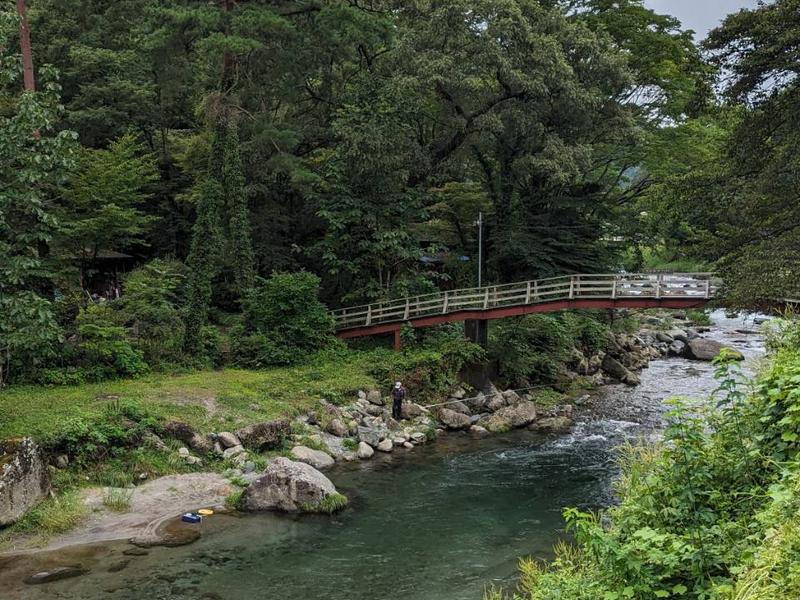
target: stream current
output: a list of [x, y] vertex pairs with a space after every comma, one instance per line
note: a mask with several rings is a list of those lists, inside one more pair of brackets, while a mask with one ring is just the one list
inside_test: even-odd
[[[121, 572], [109, 572], [109, 567], [129, 558], [121, 554], [128, 544], [110, 543], [83, 556], [91, 571], [83, 577], [17, 589], [19, 599], [146, 600], [375, 600], [394, 597], [406, 600], [481, 600], [485, 587], [513, 585], [517, 560], [522, 556], [549, 558], [553, 544], [564, 535], [563, 507], [600, 508], [613, 502], [612, 482], [616, 474], [614, 449], [624, 441], [658, 434], [666, 407], [662, 401], [672, 395], [704, 399], [716, 388], [712, 364], [673, 358], [651, 362], [638, 387], [606, 386], [593, 394], [591, 402], [580, 410], [572, 433], [560, 436], [544, 436], [525, 431], [478, 440], [462, 435], [447, 435], [433, 444], [338, 467], [328, 475], [351, 500], [349, 508], [334, 517], [261, 515], [239, 517], [216, 516], [203, 522], [203, 537], [192, 545], [176, 548], [152, 548], [148, 555], [134, 557]], [[735, 333], [754, 324], [715, 313], [716, 326], [708, 335], [742, 351], [748, 358], [745, 369], [752, 370], [763, 353], [763, 341], [759, 335]]]

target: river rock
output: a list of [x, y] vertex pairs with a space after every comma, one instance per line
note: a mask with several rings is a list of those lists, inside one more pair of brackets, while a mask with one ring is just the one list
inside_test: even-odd
[[502, 408], [506, 406], [506, 401], [503, 395], [499, 393], [495, 394], [486, 401], [485, 406], [486, 410], [493, 413]]
[[333, 418], [328, 424], [325, 429], [329, 433], [338, 437], [344, 437], [348, 436], [349, 432], [349, 428], [344, 424], [342, 420], [338, 418]]
[[602, 365], [603, 371], [613, 378], [630, 385], [637, 385], [639, 382], [639, 378], [625, 367], [621, 362], [609, 355], [606, 355], [603, 360]]
[[372, 390], [367, 393], [367, 401], [372, 404], [382, 406], [384, 405], [384, 400], [382, 396], [380, 391], [376, 390]]
[[8, 525], [17, 521], [30, 509], [47, 496], [50, 490], [50, 481], [47, 466], [37, 445], [30, 437], [0, 441], [0, 526]]
[[414, 448], [414, 444], [409, 441], [405, 441], [403, 444], [403, 446], [404, 448], [409, 450]]
[[282, 419], [272, 421], [264, 422], [252, 425], [239, 429], [235, 433], [244, 446], [256, 450], [273, 449], [279, 447], [285, 438], [289, 436], [290, 432], [290, 425], [288, 420]]
[[411, 419], [423, 416], [428, 414], [428, 410], [421, 405], [410, 402], [404, 402], [401, 411], [401, 415], [403, 419]]
[[487, 409], [485, 408], [486, 402], [486, 397], [483, 392], [479, 392], [474, 396], [469, 398], [463, 399], [464, 403], [468, 406], [473, 413], [478, 413], [483, 412]]
[[536, 404], [528, 400], [521, 400], [513, 406], [507, 406], [499, 410], [493, 415], [502, 419], [507, 419], [512, 429], [517, 429], [533, 423], [536, 419]]
[[358, 445], [357, 455], [359, 459], [367, 459], [372, 457], [374, 453], [373, 448], [368, 444], [362, 441]]
[[655, 333], [655, 337], [658, 341], [663, 342], [669, 344], [673, 342], [674, 338], [666, 332], [659, 331]]
[[48, 571], [39, 572], [25, 579], [24, 583], [31, 585], [43, 584], [88, 574], [89, 570], [78, 566], [61, 566]]
[[677, 329], [672, 329], [666, 332], [670, 337], [674, 340], [680, 341], [684, 343], [688, 343], [689, 339], [689, 335], [685, 330], [676, 328]]
[[573, 423], [572, 419], [564, 416], [557, 416], [540, 419], [536, 422], [531, 424], [529, 428], [538, 431], [553, 433], [565, 433], [572, 427]]
[[[687, 357], [697, 360], [706, 361], [712, 361], [721, 351], [725, 347], [722, 343], [706, 338], [698, 338], [688, 341]], [[743, 360], [744, 356], [736, 350], [729, 348], [732, 356], [735, 360]]]
[[472, 413], [470, 409], [466, 404], [462, 402], [457, 400], [458, 401], [449, 401], [446, 406], [451, 410], [455, 411], [468, 416], [471, 416]]
[[372, 427], [358, 426], [358, 434], [359, 440], [368, 444], [374, 448], [389, 434], [385, 427]]
[[427, 439], [426, 435], [422, 432], [416, 431], [418, 432], [412, 432], [410, 437], [413, 442], [413, 443], [418, 444], [424, 443]]
[[441, 408], [438, 413], [438, 417], [442, 424], [444, 424], [448, 429], [455, 430], [465, 429], [469, 427], [471, 423], [469, 417], [463, 414], [447, 408]]
[[683, 356], [686, 350], [687, 344], [684, 342], [677, 339], [671, 343], [668, 348], [668, 355], [673, 356]]
[[507, 406], [514, 406], [522, 402], [522, 400], [515, 390], [507, 390], [502, 393], [502, 395], [505, 401]]
[[364, 410], [368, 415], [376, 417], [384, 415], [385, 408], [381, 406], [372, 404], [368, 404], [364, 409]]
[[241, 504], [245, 511], [257, 511], [274, 510], [286, 512], [312, 512], [328, 497], [337, 493], [333, 483], [319, 471], [306, 463], [290, 460], [284, 457], [278, 457], [271, 461], [262, 475], [253, 481], [243, 492]]
[[464, 388], [462, 387], [458, 387], [451, 395], [452, 398], [459, 400], [463, 400], [466, 396], [466, 392]]
[[377, 445], [377, 450], [384, 452], [391, 452], [393, 448], [393, 443], [391, 439], [387, 438], [380, 441]]
[[324, 452], [319, 450], [315, 450], [304, 446], [296, 446], [291, 449], [291, 454], [294, 459], [312, 466], [317, 469], [321, 470], [332, 467], [335, 461], [331, 456]]
[[234, 434], [230, 432], [221, 432], [217, 434], [217, 438], [220, 443], [225, 449], [234, 447], [242, 445], [238, 437]]
[[401, 436], [398, 436], [391, 439], [394, 446], [401, 446], [407, 441], [405, 437]]
[[489, 433], [487, 429], [479, 425], [472, 425], [469, 430], [471, 434], [477, 437], [486, 437]]
[[236, 445], [238, 446], [233, 446], [223, 451], [223, 457], [227, 459], [232, 458], [236, 456], [245, 452], [244, 446], [240, 445]]

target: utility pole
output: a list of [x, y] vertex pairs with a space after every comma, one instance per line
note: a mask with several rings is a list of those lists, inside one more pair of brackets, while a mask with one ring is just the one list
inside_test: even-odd
[[25, 0], [16, 0], [17, 11], [20, 19], [19, 26], [20, 41], [23, 69], [23, 82], [25, 91], [35, 91], [35, 85], [32, 54], [29, 27], [28, 28], [27, 14]]
[[482, 239], [483, 225], [482, 212], [479, 212], [478, 220], [476, 222], [478, 229], [478, 288], [482, 287], [482, 245], [483, 247]]

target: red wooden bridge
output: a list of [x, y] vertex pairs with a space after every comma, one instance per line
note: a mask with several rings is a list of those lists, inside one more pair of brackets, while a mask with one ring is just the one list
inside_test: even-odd
[[489, 320], [521, 315], [572, 309], [663, 308], [681, 309], [703, 307], [715, 295], [719, 283], [711, 273], [663, 273], [659, 274], [609, 274], [571, 275], [510, 284], [462, 289], [333, 310], [337, 335], [343, 339], [390, 333], [395, 333], [395, 348], [399, 348], [401, 326], [406, 323], [415, 328], [422, 328], [449, 322], [463, 321], [473, 328], [472, 339], [485, 342], [485, 323]]

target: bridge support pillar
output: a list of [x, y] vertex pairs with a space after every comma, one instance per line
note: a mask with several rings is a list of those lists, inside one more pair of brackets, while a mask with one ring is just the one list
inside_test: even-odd
[[464, 323], [465, 335], [470, 341], [479, 345], [484, 348], [488, 348], [488, 320], [465, 320]]
[[394, 344], [393, 346], [395, 351], [399, 351], [401, 348], [401, 335], [400, 330], [399, 328], [394, 330], [393, 335], [394, 333]]

